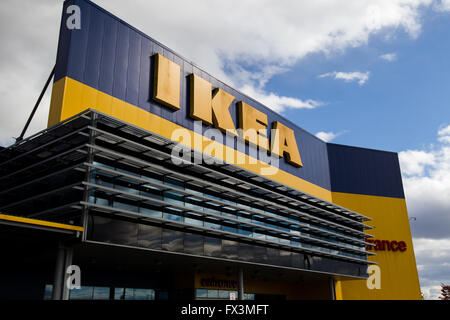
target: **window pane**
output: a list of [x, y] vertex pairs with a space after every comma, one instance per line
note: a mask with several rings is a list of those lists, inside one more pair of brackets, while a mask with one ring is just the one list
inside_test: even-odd
[[170, 203], [177, 206], [184, 207], [185, 203], [184, 202], [184, 198], [182, 194], [175, 193], [173, 192], [166, 191], [162, 194], [164, 195], [164, 200], [165, 202]]
[[115, 300], [126, 300], [127, 291], [126, 290], [128, 289], [122, 288], [115, 288], [115, 292], [114, 297]]
[[253, 294], [245, 293], [244, 296], [244, 300], [255, 300], [255, 295]]
[[219, 296], [219, 290], [208, 290], [208, 298], [218, 298]]
[[222, 242], [221, 244], [221, 239], [213, 238], [209, 237], [205, 237], [204, 241], [204, 245], [205, 255], [210, 256], [219, 256], [221, 252]]
[[139, 191], [135, 189], [135, 185], [133, 183], [126, 181], [116, 181], [115, 188], [115, 189], [120, 190], [124, 192], [135, 194], [138, 194], [139, 192]]
[[[215, 229], [220, 230], [222, 229], [222, 226], [221, 225], [217, 223], [213, 223], [212, 221], [216, 221], [218, 222], [220, 221], [212, 218], [211, 218], [207, 220], [209, 220], [209, 221], [205, 221], [204, 226], [207, 228]], [[210, 220], [212, 222], [209, 222]]]
[[79, 289], [74, 289], [70, 290], [69, 297], [70, 300], [92, 300], [93, 296], [93, 287], [89, 287], [83, 286]]
[[274, 242], [279, 242], [279, 238], [276, 237], [271, 235], [266, 235], [266, 240]]
[[44, 300], [50, 300], [52, 299], [53, 285], [49, 284], [47, 284], [45, 285]]
[[186, 233], [184, 237], [184, 249], [185, 253], [187, 253], [199, 255], [203, 255], [204, 253], [203, 236], [201, 235], [192, 234]]
[[255, 238], [259, 239], [264, 240], [266, 239], [266, 235], [258, 232], [253, 232], [253, 234], [254, 238]]
[[235, 241], [222, 239], [222, 252], [221, 256], [226, 259], [238, 259], [238, 243]]
[[141, 187], [143, 188], [142, 189], [140, 193], [143, 196], [156, 199], [158, 200], [162, 200], [162, 196], [160, 193], [159, 189], [153, 187], [149, 185], [145, 185]]
[[118, 220], [113, 219], [94, 216], [94, 228], [92, 228], [92, 240], [104, 242], [114, 243], [126, 245], [136, 245], [137, 241], [138, 225], [135, 223]]
[[243, 243], [239, 243], [239, 256], [241, 260], [246, 261], [254, 261], [254, 246], [247, 244]]
[[245, 222], [249, 222], [250, 223], [252, 222], [251, 217], [251, 215], [244, 214], [240, 213], [242, 214], [238, 217], [238, 220]]
[[183, 250], [183, 232], [167, 229], [163, 229], [163, 234], [162, 249], [164, 250], [182, 252]]
[[96, 300], [109, 300], [109, 297], [110, 291], [109, 287], [94, 287], [93, 299]]
[[95, 199], [95, 203], [101, 205], [105, 206], [109, 206], [110, 204], [109, 205], [109, 200], [107, 199], [96, 197]]
[[197, 289], [196, 292], [196, 297], [202, 298], [206, 298], [207, 296], [208, 290], [204, 289]]
[[162, 212], [160, 211], [155, 210], [144, 207], [140, 207], [138, 212], [149, 216], [160, 218], [162, 217]]
[[138, 234], [138, 246], [143, 247], [151, 249], [161, 249], [162, 241], [162, 231], [160, 227], [153, 226], [141, 224], [139, 225]]
[[240, 234], [251, 237], [253, 236], [252, 232], [249, 230], [243, 229], [239, 229], [238, 232]]
[[[222, 212], [221, 211], [209, 208], [204, 208], [204, 211], [207, 213], [209, 213], [221, 216], [222, 214]], [[219, 208], [218, 206], [217, 208]]]
[[236, 227], [224, 226], [226, 225], [222, 226], [222, 230], [225, 231], [235, 233], [237, 233], [237, 229]]
[[175, 221], [181, 221], [179, 222], [183, 221], [184, 217], [178, 215], [165, 212], [163, 214], [163, 218], [166, 219], [172, 220]]
[[113, 184], [109, 181], [112, 181], [112, 177], [103, 174], [101, 175], [95, 175], [94, 178], [93, 178], [96, 184], [111, 188], [113, 188]]
[[186, 214], [184, 221], [186, 224], [190, 224], [198, 226], [203, 226], [204, 224], [204, 222], [202, 220], [202, 216], [198, 214], [190, 213]]
[[134, 298], [136, 299], [134, 300], [154, 300], [154, 290], [150, 289], [135, 289], [134, 294], [135, 294]]
[[127, 204], [122, 202], [114, 201], [113, 203], [113, 207], [120, 209], [134, 212], [138, 212], [138, 207], [136, 206]]

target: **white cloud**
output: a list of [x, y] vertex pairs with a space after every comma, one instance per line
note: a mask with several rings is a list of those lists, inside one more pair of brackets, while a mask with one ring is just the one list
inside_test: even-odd
[[341, 132], [337, 133], [331, 132], [327, 132], [321, 131], [317, 133], [316, 132], [316, 137], [317, 137], [322, 140], [326, 142], [330, 142], [343, 133]]
[[414, 238], [414, 248], [418, 270], [420, 277], [421, 290], [423, 293], [425, 299], [437, 299], [440, 294], [441, 283], [448, 284], [450, 283], [450, 238], [439, 239]]
[[[412, 36], [417, 36], [420, 31], [419, 10], [422, 5], [429, 5], [432, 0], [357, 0], [339, 1], [321, 0], [305, 2], [247, 0], [246, 2], [198, 0], [193, 7], [184, 1], [154, 1], [136, 0], [131, 7], [120, 0], [97, 0], [95, 2], [115, 13], [140, 29], [187, 56], [193, 58], [209, 70], [218, 67], [212, 59], [219, 53], [224, 59], [244, 60], [248, 62], [265, 61], [287, 64], [312, 52], [329, 52], [367, 43], [368, 37], [384, 28], [402, 28]], [[213, 65], [204, 65], [211, 61]]]
[[427, 150], [408, 150], [399, 153], [400, 166], [403, 174], [403, 182], [405, 191], [409, 214], [411, 216], [417, 217], [415, 232], [416, 237], [433, 238], [442, 238], [446, 237], [450, 238], [450, 133], [450, 125], [439, 130], [438, 135], [438, 143], [430, 146]]
[[[0, 95], [2, 99], [2, 105], [0, 109], [0, 145], [9, 145], [15, 140], [11, 137], [19, 136], [55, 62], [59, 26], [62, 7], [62, 3], [54, 0], [44, 0], [37, 2], [30, 0], [26, 1], [2, 1], [0, 5], [0, 36], [4, 44], [0, 48]], [[28, 130], [27, 135], [45, 128], [47, 119], [50, 97], [50, 90], [48, 90]]]
[[280, 96], [272, 92], [268, 93], [260, 88], [256, 88], [251, 85], [246, 85], [241, 88], [242, 92], [246, 94], [250, 97], [267, 106], [277, 112], [283, 112], [286, 108], [301, 109], [313, 109], [322, 105], [322, 102], [310, 99], [306, 100], [302, 100], [297, 98], [282, 96]]
[[392, 62], [396, 60], [397, 60], [397, 54], [395, 53], [385, 53], [387, 54], [380, 55], [380, 58], [387, 61]]
[[414, 175], [419, 176], [423, 175], [427, 166], [433, 166], [435, 163], [435, 155], [429, 152], [420, 150], [408, 150], [400, 153], [400, 161], [403, 175], [412, 176]]
[[264, 88], [267, 82], [273, 75], [282, 73], [287, 71], [287, 69], [275, 65], [269, 66], [265, 69], [260, 71], [251, 72], [236, 64], [231, 66], [228, 68], [232, 71], [234, 84], [245, 94], [272, 109], [277, 112], [283, 112], [286, 108], [299, 109], [313, 109], [324, 104], [323, 102], [310, 99], [304, 100], [292, 97], [282, 96], [272, 92], [268, 92]]
[[359, 85], [363, 85], [369, 78], [370, 73], [369, 71], [365, 72], [341, 72], [333, 71], [335, 72], [331, 72], [319, 75], [318, 78], [322, 78], [329, 77], [339, 80], [343, 80], [346, 82], [358, 81]]
[[425, 286], [421, 286], [421, 291], [425, 300], [438, 300], [440, 295], [441, 290], [441, 286], [439, 285], [427, 285]]
[[438, 131], [438, 141], [443, 142], [441, 143], [446, 143], [450, 144], [450, 125], [449, 125], [445, 127], [444, 127]]
[[450, 11], [450, 0], [440, 0], [442, 1], [438, 1], [435, 5], [435, 9], [439, 11]]
[[427, 299], [436, 299], [439, 293], [441, 283], [450, 283], [450, 138], [450, 125], [442, 127], [438, 132], [437, 144], [431, 145], [425, 150], [409, 150], [399, 153], [399, 157], [409, 215], [417, 218], [411, 224], [411, 229], [414, 240], [415, 251], [422, 291]]

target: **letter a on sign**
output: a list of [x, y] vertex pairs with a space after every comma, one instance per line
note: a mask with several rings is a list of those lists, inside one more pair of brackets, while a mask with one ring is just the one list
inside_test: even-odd
[[294, 131], [277, 121], [276, 120], [273, 124], [271, 150], [272, 153], [281, 157], [286, 156], [287, 162], [295, 166], [301, 167], [303, 166], [295, 136]]
[[368, 268], [369, 278], [367, 279], [367, 283], [366, 283], [369, 290], [377, 289], [381, 289], [381, 270], [379, 266], [377, 265], [370, 265]]

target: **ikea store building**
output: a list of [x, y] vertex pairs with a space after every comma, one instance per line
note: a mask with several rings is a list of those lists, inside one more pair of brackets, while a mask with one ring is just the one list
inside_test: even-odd
[[2, 259], [0, 277], [0, 299], [240, 299], [257, 300], [312, 299], [421, 299], [420, 290], [397, 153], [328, 143], [324, 142], [260, 103], [225, 84], [171, 50], [88, 0], [69, 0], [64, 3], [47, 129], [0, 151], [0, 230]]

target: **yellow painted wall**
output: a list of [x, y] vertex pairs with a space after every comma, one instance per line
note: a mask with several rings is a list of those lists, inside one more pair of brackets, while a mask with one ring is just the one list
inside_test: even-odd
[[375, 228], [367, 231], [377, 239], [384, 240], [402, 240], [406, 242], [407, 246], [407, 250], [403, 252], [381, 251], [376, 251], [376, 256], [369, 257], [369, 260], [377, 262], [381, 270], [381, 289], [375, 289], [369, 290], [366, 284], [366, 280], [338, 280], [336, 284], [336, 298], [346, 300], [362, 299], [369, 300], [388, 299], [386, 300], [403, 299], [421, 299], [420, 289], [412, 240], [406, 206], [405, 199], [362, 195], [340, 193], [332, 192], [332, 201], [337, 204], [365, 215], [373, 219], [367, 224], [375, 226]]

